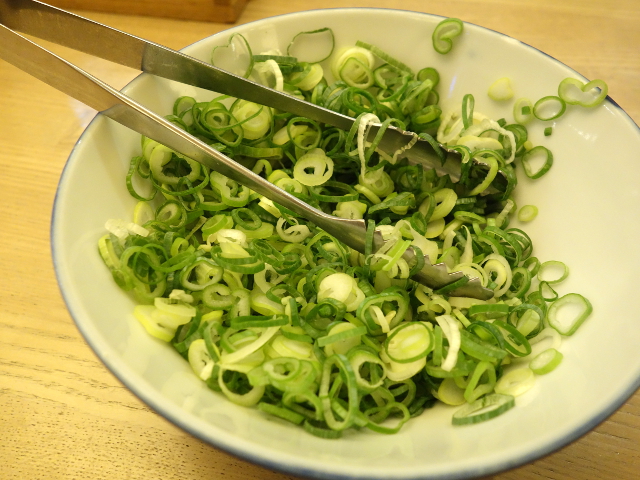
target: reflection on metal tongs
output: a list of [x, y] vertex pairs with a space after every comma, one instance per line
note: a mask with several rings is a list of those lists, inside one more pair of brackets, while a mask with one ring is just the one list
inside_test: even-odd
[[[365, 250], [366, 227], [364, 221], [334, 217], [314, 208], [272, 184], [106, 84], [19, 34], [15, 30], [152, 74], [272, 107], [347, 130], [353, 125], [354, 119], [317, 106], [250, 81], [170, 49], [34, 0], [0, 0], [0, 57], [37, 78], [84, 103], [119, 123], [199, 162], [300, 215], [362, 254]], [[426, 256], [424, 267], [411, 278], [429, 287], [438, 289], [456, 282], [457, 287], [447, 295], [488, 299], [493, 297], [493, 291], [482, 286], [478, 278], [466, 280], [462, 272], [449, 272], [444, 264], [432, 265]], [[455, 182], [460, 176], [460, 159], [455, 152], [448, 152], [445, 164], [427, 141], [420, 141], [403, 153], [413, 162], [435, 169], [439, 175], [448, 174]], [[391, 128], [385, 132], [379, 148], [392, 153], [406, 144], [414, 135]], [[414, 249], [408, 249], [403, 258], [411, 265], [416, 265]], [[374, 237], [374, 251], [383, 244], [382, 236], [377, 231]], [[498, 174], [498, 184], [505, 179]]]

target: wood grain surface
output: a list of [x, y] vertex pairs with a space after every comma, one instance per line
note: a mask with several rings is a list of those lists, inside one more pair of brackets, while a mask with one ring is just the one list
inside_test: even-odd
[[[50, 218], [58, 180], [71, 149], [95, 112], [0, 60], [0, 308], [0, 479], [111, 479], [224, 479], [233, 480], [264, 479], [282, 480], [291, 477], [252, 465], [202, 443], [158, 416], [131, 394], [99, 361], [77, 331], [59, 293], [51, 259], [49, 239]], [[431, 2], [423, 0], [250, 0], [237, 23], [294, 11], [343, 6], [367, 6], [399, 8], [453, 16], [511, 35], [550, 54], [587, 77], [604, 79], [609, 85], [609, 93], [636, 121], [640, 123], [640, 0], [458, 0]], [[490, 477], [496, 480], [631, 480], [640, 478], [640, 393], [636, 392], [615, 414], [581, 439], [553, 454], [516, 469]], [[86, 16], [173, 48], [180, 48], [229, 26], [224, 24], [86, 12]], [[138, 73], [53, 45], [55, 51], [119, 89]]]
[[74, 9], [81, 9], [101, 12], [134, 15], [164, 17], [176, 19], [230, 23], [237, 20], [248, 0], [137, 0], [133, 1], [129, 0], [47, 0], [50, 5], [69, 10]]

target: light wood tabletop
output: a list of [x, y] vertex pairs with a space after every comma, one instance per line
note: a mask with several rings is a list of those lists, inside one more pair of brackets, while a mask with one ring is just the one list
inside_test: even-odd
[[[256, 466], [207, 445], [167, 422], [130, 393], [100, 362], [79, 333], [64, 304], [56, 282], [49, 244], [50, 217], [58, 180], [71, 149], [95, 112], [0, 60], [0, 284], [0, 479], [161, 479], [282, 479], [291, 477]], [[308, 9], [349, 6], [391, 7], [455, 17], [513, 36], [553, 56], [589, 78], [606, 80], [611, 97], [640, 124], [640, 0], [446, 0], [439, 2], [413, 0], [250, 0], [237, 22], [244, 23], [269, 16]], [[576, 480], [627, 480], [640, 478], [640, 392], [636, 392], [618, 411], [591, 432], [557, 452], [519, 468], [493, 476], [495, 480], [571, 479]], [[225, 29], [230, 25], [82, 11], [85, 16], [176, 49]], [[135, 77], [135, 71], [59, 47], [50, 48], [119, 89]]]

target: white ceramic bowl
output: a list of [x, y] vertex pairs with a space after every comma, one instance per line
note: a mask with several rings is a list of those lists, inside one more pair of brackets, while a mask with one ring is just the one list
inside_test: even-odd
[[[635, 305], [640, 259], [636, 247], [640, 232], [640, 163], [636, 160], [640, 145], [639, 127], [610, 99], [594, 110], [572, 108], [554, 124], [553, 136], [544, 137], [541, 123], [529, 129], [534, 144], [544, 144], [554, 152], [555, 164], [547, 175], [535, 183], [521, 176], [517, 197], [518, 205], [535, 204], [540, 208], [539, 218], [525, 227], [533, 239], [538, 258], [564, 260], [572, 270], [568, 281], [560, 287], [560, 293], [579, 292], [591, 300], [595, 312], [577, 332], [563, 343], [564, 362], [554, 373], [539, 378], [535, 387], [517, 400], [517, 407], [493, 421], [467, 427], [451, 427], [452, 408], [437, 406], [410, 422], [394, 437], [360, 431], [332, 441], [316, 438], [295, 427], [265, 418], [260, 412], [233, 405], [196, 378], [187, 363], [168, 346], [149, 336], [131, 315], [135, 303], [116, 286], [97, 253], [96, 243], [108, 218], [130, 218], [134, 202], [123, 184], [130, 157], [136, 153], [140, 136], [100, 116], [91, 123], [72, 152], [61, 179], [53, 213], [52, 241], [55, 266], [61, 290], [76, 324], [97, 355], [121, 381], [152, 408], [187, 431], [217, 447], [264, 466], [293, 474], [321, 478], [409, 479], [464, 478], [493, 473], [531, 461], [566, 444], [595, 427], [623, 403], [640, 386], [640, 328], [640, 313]], [[511, 103], [502, 105], [486, 97], [491, 82], [506, 75], [512, 79], [517, 95], [535, 99], [554, 94], [563, 77], [584, 78], [571, 69], [528, 45], [490, 30], [468, 24], [449, 55], [442, 56], [433, 51], [430, 32], [442, 18], [426, 14], [378, 9], [333, 9], [290, 14], [258, 21], [222, 32], [184, 49], [187, 53], [207, 61], [213, 46], [225, 44], [232, 33], [241, 31], [258, 52], [276, 47], [284, 48], [296, 33], [328, 26], [334, 30], [338, 45], [355, 43], [356, 39], [375, 44], [412, 67], [434, 66], [441, 73], [440, 100], [445, 108], [458, 105], [465, 93], [475, 94], [477, 111], [511, 119]], [[174, 98], [187, 94], [210, 98], [211, 93], [142, 74], [124, 91], [161, 114], [169, 114]]]

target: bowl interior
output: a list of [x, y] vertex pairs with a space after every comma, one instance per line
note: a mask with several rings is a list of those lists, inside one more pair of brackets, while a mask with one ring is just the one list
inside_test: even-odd
[[[611, 413], [640, 385], [640, 329], [634, 328], [640, 316], [631, 303], [638, 290], [634, 280], [640, 268], [640, 256], [633, 250], [640, 231], [640, 166], [636, 158], [640, 145], [639, 129], [616, 104], [609, 100], [592, 110], [572, 108], [557, 121], [530, 125], [530, 139], [551, 149], [556, 160], [550, 172], [537, 182], [520, 175], [516, 198], [518, 205], [533, 204], [539, 207], [538, 219], [522, 227], [532, 236], [537, 258], [563, 260], [572, 269], [568, 280], [560, 286], [559, 293], [579, 292], [591, 300], [595, 312], [577, 333], [563, 342], [564, 363], [550, 375], [539, 377], [535, 387], [517, 400], [517, 407], [499, 418], [471, 427], [451, 427], [451, 407], [437, 406], [406, 424], [400, 433], [391, 437], [365, 432], [350, 433], [337, 441], [322, 440], [282, 422], [265, 418], [260, 412], [236, 406], [210, 390], [194, 376], [188, 364], [168, 346], [147, 335], [131, 314], [135, 303], [116, 286], [96, 251], [107, 218], [130, 219], [135, 200], [126, 191], [124, 180], [130, 158], [139, 151], [139, 135], [100, 116], [91, 123], [72, 152], [59, 185], [53, 214], [52, 245], [55, 267], [62, 292], [77, 326], [96, 353], [127, 387], [166, 418], [213, 445], [268, 467], [313, 477], [360, 478], [465, 478], [494, 472], [530, 461], [563, 445], [589, 430]], [[353, 45], [358, 39], [376, 45], [416, 70], [431, 65], [441, 73], [439, 92], [443, 109], [456, 108], [465, 93], [474, 93], [476, 111], [512, 121], [512, 102], [501, 103], [488, 99], [487, 89], [498, 77], [511, 77], [517, 97], [535, 99], [556, 94], [559, 82], [566, 77], [583, 78], [567, 66], [520, 42], [484, 28], [468, 24], [449, 55], [438, 55], [431, 46], [431, 32], [441, 17], [411, 12], [379, 9], [330, 9], [279, 16], [234, 28], [189, 46], [184, 52], [208, 61], [213, 46], [226, 44], [232, 33], [242, 32], [256, 52], [286, 47], [295, 34], [328, 26], [334, 30], [337, 45]], [[143, 74], [124, 89], [126, 93], [160, 114], [169, 114], [175, 97], [191, 94], [206, 101], [213, 93]], [[544, 126], [554, 126], [552, 136], [543, 136]]]

